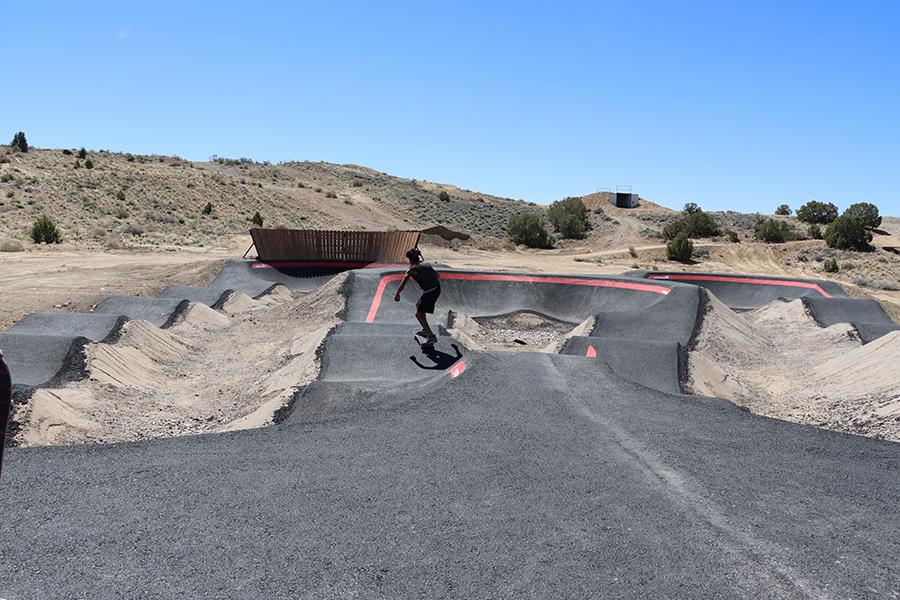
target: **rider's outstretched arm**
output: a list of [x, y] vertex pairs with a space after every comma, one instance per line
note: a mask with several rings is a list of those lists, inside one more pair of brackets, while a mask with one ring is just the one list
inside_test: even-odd
[[395, 295], [395, 301], [399, 301], [401, 296], [401, 293], [410, 278], [410, 274], [409, 276], [408, 272], [402, 281]]

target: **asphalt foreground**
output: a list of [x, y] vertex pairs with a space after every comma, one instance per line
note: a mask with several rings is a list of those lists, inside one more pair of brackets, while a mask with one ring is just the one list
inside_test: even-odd
[[[435, 352], [424, 356], [411, 337], [409, 298], [393, 303], [394, 271], [357, 272], [347, 281], [348, 315], [323, 346], [321, 379], [304, 389], [277, 425], [265, 429], [128, 444], [9, 450], [0, 487], [0, 598], [62, 598], [896, 598], [900, 593], [900, 445], [756, 416], [721, 400], [664, 392], [672, 384], [641, 374], [662, 363], [671, 372], [672, 354], [688, 340], [702, 297], [696, 286], [655, 280], [665, 291], [635, 287], [642, 277], [514, 280], [498, 275], [446, 280], [443, 311], [463, 310], [476, 316], [527, 309], [576, 321], [589, 314], [601, 315], [591, 336], [571, 340], [560, 354], [476, 352], [442, 335]], [[771, 295], [823, 295], [810, 288], [772, 284]], [[641, 369], [603, 351], [610, 348], [638, 358]], [[599, 349], [597, 359], [584, 357], [588, 345]], [[840, 290], [819, 288], [831, 297]]]

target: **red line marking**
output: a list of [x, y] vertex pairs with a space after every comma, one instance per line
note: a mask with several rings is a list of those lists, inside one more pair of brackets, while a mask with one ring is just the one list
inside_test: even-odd
[[596, 350], [593, 345], [589, 344], [585, 356], [588, 358], [596, 358], [597, 354]]
[[726, 276], [678, 274], [672, 275], [651, 274], [647, 278], [658, 280], [708, 281], [714, 281], [744, 283], [756, 285], [771, 285], [812, 289], [820, 293], [823, 297], [830, 298], [831, 296], [826, 291], [816, 284], [808, 282], [757, 278], [733, 277]]
[[[565, 278], [567, 277], [485, 274], [457, 273], [440, 273], [441, 279], [453, 279], [460, 280], [514, 282], [546, 283], [595, 287], [608, 287], [635, 291], [650, 292], [665, 295], [670, 292], [670, 288], [657, 285], [620, 281], [593, 279]], [[380, 281], [366, 318], [366, 323], [373, 323], [379, 308], [384, 291], [388, 282], [401, 280], [405, 276], [405, 272], [383, 276]]]
[[377, 289], [366, 318], [366, 323], [373, 323], [381, 302], [382, 296], [389, 281], [398, 281], [403, 279], [406, 273], [398, 273], [396, 274], [386, 275], [381, 278]]
[[451, 378], [455, 378], [462, 374], [465, 370], [466, 366], [465, 361], [461, 359], [457, 362], [450, 368], [450, 372]]
[[277, 261], [265, 262], [260, 261], [251, 263], [250, 269], [261, 269], [283, 267], [329, 267], [355, 269], [358, 268], [394, 268], [406, 266], [400, 263], [374, 263], [352, 262], [304, 261]]
[[483, 274], [459, 273], [441, 273], [440, 278], [445, 279], [472, 280], [477, 281], [505, 281], [514, 282], [547, 283], [567, 285], [576, 285], [594, 287], [608, 287], [640, 291], [652, 292], [664, 295], [670, 293], [670, 288], [654, 285], [621, 281], [594, 279], [583, 279], [566, 277], [517, 275]]

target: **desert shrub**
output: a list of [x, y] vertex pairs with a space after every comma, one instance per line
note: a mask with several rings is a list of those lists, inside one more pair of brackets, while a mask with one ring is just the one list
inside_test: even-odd
[[666, 251], [668, 260], [683, 262], [689, 262], [693, 253], [693, 242], [683, 233], [679, 233], [676, 237], [667, 243]]
[[587, 210], [581, 198], [567, 198], [552, 203], [548, 209], [548, 217], [555, 231], [559, 232], [564, 238], [581, 238], [590, 227]]
[[263, 227], [263, 222], [264, 222], [263, 218], [257, 210], [252, 217], [251, 222], [258, 227]]
[[698, 208], [697, 210], [686, 214], [685, 220], [687, 225], [686, 234], [692, 238], [715, 237], [721, 233], [715, 219], [709, 214]]
[[29, 148], [24, 132], [18, 131], [14, 136], [10, 145], [13, 150], [21, 152], [28, 152]]
[[84, 147], [83, 147], [78, 151], [78, 155], [77, 155], [79, 159], [84, 159], [87, 157], [87, 153]]
[[202, 215], [209, 215], [211, 214], [213, 209], [213, 205], [209, 202], [203, 207], [202, 211]]
[[867, 277], [857, 277], [852, 281], [857, 285], [888, 291], [900, 291], [900, 286], [890, 281], [884, 280], [878, 280]]
[[8, 190], [5, 195], [7, 199], [8, 198], [12, 198], [15, 196], [15, 192], [12, 190]]
[[443, 201], [444, 202], [449, 202], [451, 198], [448, 192], [444, 190], [442, 190], [438, 195], [439, 200]]
[[337, 197], [336, 193], [332, 191], [329, 191], [325, 193], [326, 198], [337, 198]]
[[536, 248], [550, 248], [550, 242], [549, 235], [540, 217], [534, 213], [526, 212], [511, 215], [508, 220], [507, 227], [507, 233], [510, 240], [516, 244], [523, 244], [529, 247]]
[[876, 228], [880, 226], [882, 222], [882, 218], [879, 214], [879, 209], [874, 204], [865, 202], [861, 203], [854, 203], [845, 210], [843, 216], [856, 216], [862, 218], [866, 227], [872, 228]]
[[361, 187], [363, 186], [363, 182], [361, 180], [357, 179], [354, 179], [351, 185], [354, 187]]
[[124, 202], [126, 198], [124, 190], [119, 190], [116, 194], [116, 200], [120, 202]]
[[127, 155], [126, 153], [126, 161], [129, 162], [134, 162], [135, 158], [132, 154], [128, 153]]
[[129, 211], [125, 207], [121, 206], [117, 206], [115, 210], [115, 217], [119, 219], [126, 219], [129, 215]]
[[872, 239], [872, 235], [868, 230], [862, 217], [851, 215], [844, 215], [835, 219], [828, 226], [825, 233], [825, 241], [828, 246], [835, 249], [868, 251], [872, 249], [869, 243]]
[[558, 231], [563, 238], [578, 239], [583, 237], [585, 232], [585, 224], [578, 216], [571, 214], [563, 214], [558, 221]]
[[0, 252], [19, 252], [23, 251], [23, 247], [20, 241], [14, 240], [5, 240], [2, 242], [0, 242]]
[[636, 250], [633, 246], [629, 246], [628, 249], [629, 255], [633, 258], [638, 258], [638, 254]]
[[664, 227], [663, 232], [665, 239], [672, 240], [682, 233], [689, 238], [693, 238], [714, 237], [720, 235], [720, 230], [714, 218], [709, 214], [705, 212], [694, 204], [690, 203], [685, 206], [686, 211], [682, 219], [669, 223]]
[[134, 224], [130, 224], [125, 227], [121, 232], [127, 235], [139, 236], [144, 235], [145, 229], [139, 225]]
[[683, 212], [685, 215], [692, 214], [698, 212], [702, 210], [696, 203], [685, 203], [682, 213]]
[[792, 211], [787, 204], [780, 204], [776, 209], [774, 214], [781, 216], [787, 216], [791, 215]]
[[724, 231], [725, 235], [729, 238], [730, 243], [740, 243], [740, 241], [738, 235], [735, 231], [729, 229]]
[[12, 181], [14, 178], [13, 174], [8, 173], [6, 173], [1, 176], [0, 177], [0, 182], [5, 183]]
[[58, 228], [54, 220], [49, 215], [43, 215], [33, 222], [30, 234], [32, 239], [36, 244], [43, 243], [51, 244], [52, 243], [60, 243], [62, 239], [61, 233]]
[[71, 150], [67, 149], [63, 149], [62, 152], [63, 155], [72, 155], [73, 153]]
[[829, 258], [823, 261], [823, 271], [830, 273], [835, 273], [839, 271], [839, 266], [835, 258]]
[[838, 215], [837, 207], [831, 203], [826, 203], [815, 201], [811, 201], [798, 208], [796, 215], [799, 220], [806, 223], [810, 223], [827, 224], [833, 221]]
[[810, 224], [807, 230], [807, 234], [810, 238], [815, 239], [823, 239], [823, 234], [819, 225], [817, 224]]
[[84, 164], [84, 167], [88, 169], [93, 169], [94, 165], [93, 161], [91, 159], [87, 159]]
[[314, 191], [317, 193], [321, 193], [322, 192], [322, 188], [320, 187], [316, 187]]
[[760, 222], [754, 227], [754, 236], [757, 240], [769, 243], [783, 243], [792, 236], [791, 228], [787, 223], [771, 218]]

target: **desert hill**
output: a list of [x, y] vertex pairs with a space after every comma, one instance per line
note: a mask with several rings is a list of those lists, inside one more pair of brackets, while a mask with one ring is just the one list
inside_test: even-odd
[[[681, 213], [643, 198], [638, 209], [613, 207], [604, 191], [580, 196], [588, 209], [591, 229], [584, 239], [557, 239], [553, 250], [534, 251], [515, 247], [505, 235], [508, 216], [527, 210], [546, 217], [546, 206], [472, 191], [447, 184], [396, 177], [364, 166], [311, 162], [260, 163], [247, 159], [218, 158], [205, 162], [192, 162], [173, 156], [33, 148], [25, 154], [0, 145], [0, 248], [4, 253], [26, 250], [50, 251], [33, 245], [29, 235], [32, 222], [41, 215], [52, 215], [61, 230], [64, 242], [53, 250], [78, 253], [104, 251], [153, 252], [159, 250], [196, 253], [214, 247], [233, 257], [247, 248], [252, 216], [258, 211], [266, 227], [357, 229], [417, 229], [440, 225], [472, 235], [466, 243], [426, 235], [425, 244], [451, 253], [430, 253], [450, 263], [530, 270], [622, 272], [634, 268], [753, 272], [809, 277], [830, 277], [890, 304], [892, 313], [900, 317], [896, 292], [900, 289], [900, 255], [889, 249], [900, 246], [900, 219], [887, 217], [873, 243], [881, 247], [874, 253], [832, 251], [819, 240], [804, 240], [780, 244], [755, 243], [752, 228], [763, 215], [732, 212], [711, 212], [724, 233], [734, 230], [738, 244], [725, 236], [696, 240], [693, 263], [668, 263], [661, 229], [668, 223], [681, 217]], [[839, 274], [824, 273], [822, 260], [835, 257], [842, 264]], [[806, 228], [793, 217], [778, 217], [802, 233]], [[13, 263], [8, 257], [4, 262], [13, 278]]]
[[[304, 228], [361, 228], [365, 229], [420, 228], [438, 224], [490, 238], [502, 238], [509, 215], [525, 210], [544, 211], [537, 205], [434, 183], [393, 177], [364, 167], [320, 162], [258, 163], [245, 159], [219, 159], [199, 164], [171, 156], [146, 156], [91, 150], [81, 159], [77, 150], [32, 149], [26, 153], [0, 151], [0, 238], [27, 244], [30, 225], [41, 213], [54, 216], [67, 242], [110, 247], [135, 244], [200, 246], [218, 243], [223, 237], [246, 233], [254, 214], [259, 211], [265, 225]], [[202, 210], [210, 203], [208, 215]]]

